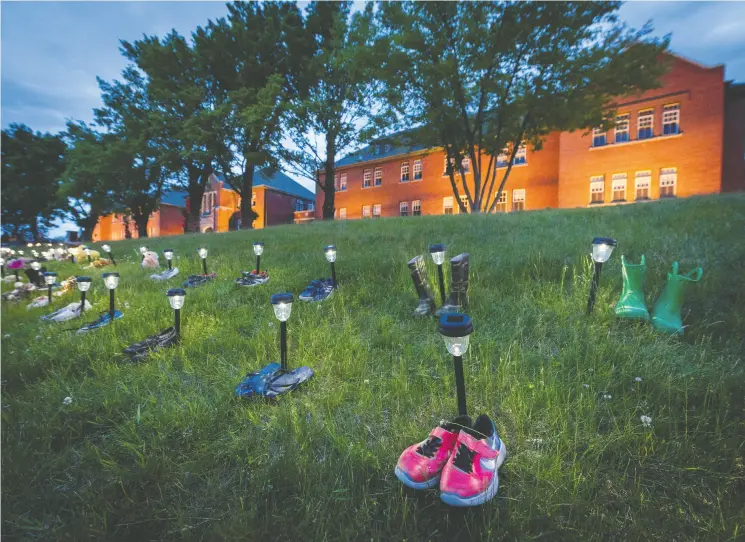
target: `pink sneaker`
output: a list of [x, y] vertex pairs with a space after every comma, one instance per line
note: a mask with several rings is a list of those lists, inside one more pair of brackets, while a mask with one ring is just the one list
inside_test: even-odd
[[440, 473], [451, 456], [456, 444], [461, 427], [470, 427], [471, 419], [467, 416], [460, 416], [450, 423], [442, 423], [433, 429], [425, 441], [409, 446], [401, 455], [394, 471], [398, 479], [405, 485], [414, 489], [426, 489], [436, 486], [440, 479]]
[[472, 428], [463, 429], [459, 434], [455, 452], [442, 470], [440, 484], [442, 501], [449, 505], [463, 507], [483, 504], [495, 496], [498, 490], [498, 470], [506, 456], [506, 447], [499, 437], [492, 421], [488, 416], [481, 414]]

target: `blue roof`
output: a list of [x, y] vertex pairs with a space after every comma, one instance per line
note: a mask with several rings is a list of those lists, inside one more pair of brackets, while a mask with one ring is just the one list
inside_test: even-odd
[[432, 146], [414, 142], [416, 131], [411, 130], [394, 134], [387, 138], [379, 140], [368, 146], [349, 154], [336, 162], [335, 167], [341, 167], [394, 156], [408, 154], [414, 152], [431, 148]]
[[174, 190], [167, 190], [162, 194], [160, 204], [166, 204], [171, 205], [177, 207], [185, 208], [186, 204], [185, 202], [188, 195], [186, 191]]
[[[276, 170], [272, 171], [266, 168], [255, 172], [253, 186], [264, 186], [270, 188], [304, 199], [311, 201], [315, 201], [315, 195], [311, 191], [281, 172]], [[217, 173], [216, 176], [220, 181], [225, 182], [229, 185], [225, 177], [222, 173]]]

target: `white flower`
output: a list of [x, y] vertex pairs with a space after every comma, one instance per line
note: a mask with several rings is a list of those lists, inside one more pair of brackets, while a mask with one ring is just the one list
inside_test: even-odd
[[642, 382], [642, 378], [637, 376], [637, 377], [634, 378], [634, 381], [638, 383], [638, 382]]
[[8, 339], [12, 336], [9, 334], [5, 334], [3, 338], [6, 339]]
[[69, 397], [65, 397], [62, 404], [66, 406], [71, 404], [72, 402], [72, 397], [68, 396]]
[[590, 385], [589, 387], [589, 384], [584, 383], [582, 384], [585, 389], [589, 389]]
[[640, 419], [644, 427], [651, 427], [652, 422], [652, 418], [648, 416], [644, 415], [643, 414], [640, 418]]
[[370, 383], [369, 379], [365, 379], [364, 382], [364, 384], [368, 384]]
[[603, 399], [608, 400], [612, 399], [612, 396], [609, 394], [603, 394]]
[[35, 338], [36, 340], [40, 340], [41, 338], [40, 334], [39, 336], [38, 334]]
[[124, 301], [126, 302], [124, 302], [124, 307], [126, 308], [130, 308], [130, 306], [129, 302]]

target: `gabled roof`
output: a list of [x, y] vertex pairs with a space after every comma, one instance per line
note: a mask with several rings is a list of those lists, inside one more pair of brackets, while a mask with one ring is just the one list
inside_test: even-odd
[[161, 197], [160, 203], [170, 205], [177, 207], [186, 208], [186, 199], [188, 195], [186, 191], [176, 190], [168, 190], [164, 191]]
[[385, 138], [374, 142], [370, 145], [351, 153], [337, 161], [335, 167], [341, 167], [377, 160], [398, 155], [402, 155], [431, 148], [433, 146], [412, 142], [415, 135], [413, 130], [408, 130], [395, 133]]
[[[253, 184], [254, 187], [263, 186], [303, 199], [311, 201], [315, 200], [315, 195], [308, 189], [304, 187], [280, 171], [265, 169], [256, 171]], [[216, 173], [217, 180], [224, 182], [229, 186], [225, 177], [222, 173]]]

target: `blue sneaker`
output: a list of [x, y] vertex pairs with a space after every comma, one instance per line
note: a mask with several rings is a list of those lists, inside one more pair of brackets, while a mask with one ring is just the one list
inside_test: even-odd
[[236, 386], [235, 393], [236, 397], [246, 398], [258, 395], [264, 396], [266, 394], [267, 382], [270, 377], [280, 369], [280, 363], [271, 363], [261, 369], [261, 370], [247, 374], [241, 382]]
[[320, 279], [316, 280], [313, 280], [309, 286], [298, 296], [298, 300], [316, 302], [325, 300], [333, 293], [334, 287], [331, 279]]
[[295, 390], [299, 385], [313, 377], [314, 373], [313, 370], [305, 366], [288, 371], [277, 371], [269, 380], [266, 391], [265, 396], [269, 398], [273, 398], [279, 395]]
[[[106, 325], [111, 323], [111, 320], [109, 312], [105, 312], [96, 320], [90, 323], [86, 324], [77, 331], [77, 334], [82, 334], [92, 330], [98, 329]], [[114, 315], [114, 320], [119, 319], [123, 317], [123, 313], [118, 310], [115, 310]]]

